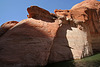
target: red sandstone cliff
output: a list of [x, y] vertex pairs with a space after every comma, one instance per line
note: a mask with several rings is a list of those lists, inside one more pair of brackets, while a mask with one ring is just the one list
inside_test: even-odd
[[11, 21], [4, 24], [0, 27], [0, 64], [4, 65], [9, 64], [14, 64], [17, 66], [21, 67], [22, 65], [39, 66], [43, 66], [47, 64], [48, 63], [50, 63], [62, 61], [74, 59], [79, 59], [83, 58], [87, 56], [91, 56], [93, 54], [92, 49], [96, 51], [100, 51], [100, 3], [99, 1], [91, 0], [90, 2], [87, 0], [76, 5], [69, 10], [54, 10], [55, 14], [50, 13], [46, 10], [43, 9], [36, 6], [32, 6], [27, 9], [28, 13], [29, 13], [28, 18], [19, 22], [15, 21]]
[[100, 2], [96, 0], [87, 0], [82, 2], [78, 4], [77, 4], [74, 6], [73, 6], [71, 10], [75, 10], [79, 8], [84, 7], [88, 8], [88, 12], [87, 10], [86, 13], [88, 17], [88, 21], [85, 22], [88, 24], [90, 30], [92, 42], [91, 41], [94, 52], [97, 51], [95, 52], [100, 51]]

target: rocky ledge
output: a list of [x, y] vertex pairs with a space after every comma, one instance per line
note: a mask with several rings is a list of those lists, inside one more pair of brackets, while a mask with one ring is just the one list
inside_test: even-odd
[[86, 0], [72, 7], [72, 9], [68, 10], [59, 10], [57, 9], [53, 11], [56, 13], [51, 13], [48, 11], [37, 6], [32, 6], [28, 8], [27, 7], [28, 14], [29, 12], [28, 18], [19, 22], [15, 21], [10, 21], [3, 24], [0, 28], [0, 64], [5, 66], [7, 64], [13, 64], [16, 66], [14, 67], [19, 67], [27, 65], [34, 66], [44, 66], [49, 63], [51, 63], [68, 60], [76, 59], [80, 59], [85, 57], [90, 56], [97, 51], [100, 52], [100, 2], [95, 0], [90, 0], [92, 1]]

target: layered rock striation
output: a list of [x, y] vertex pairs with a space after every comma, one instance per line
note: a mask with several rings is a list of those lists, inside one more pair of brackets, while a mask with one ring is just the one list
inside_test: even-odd
[[95, 0], [91, 0], [91, 1], [86, 0], [72, 7], [72, 9], [68, 10], [54, 10], [55, 13], [50, 13], [46, 10], [36, 6], [32, 6], [28, 8], [27, 7], [28, 14], [29, 12], [28, 18], [19, 22], [15, 21], [10, 21], [3, 24], [0, 28], [0, 63], [3, 67], [4, 66], [8, 64], [15, 64], [15, 66], [21, 67], [26, 65], [33, 66], [43, 66], [47, 64], [47, 63], [51, 63], [68, 60], [76, 59], [80, 59], [85, 57], [90, 56], [93, 54], [93, 50], [95, 52], [100, 51], [100, 2]]

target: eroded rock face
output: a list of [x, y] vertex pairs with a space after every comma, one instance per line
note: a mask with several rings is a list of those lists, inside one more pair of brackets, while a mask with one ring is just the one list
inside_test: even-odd
[[27, 14], [28, 18], [32, 18], [45, 21], [50, 22], [54, 22], [54, 18], [56, 18], [51, 15], [53, 14], [48, 13], [50, 12], [46, 10], [36, 6], [32, 6], [28, 8], [27, 9], [27, 10], [29, 14], [28, 16]]
[[[85, 23], [88, 19], [87, 15], [85, 11], [88, 11], [88, 8], [81, 8], [81, 9], [77, 9], [75, 13], [75, 10], [55, 10], [55, 14], [57, 14], [57, 16], [62, 17], [64, 17], [66, 20], [66, 22], [63, 22], [62, 26], [58, 29], [56, 36], [53, 43], [53, 46], [52, 46], [50, 55], [49, 62], [56, 62], [65, 60], [74, 59], [80, 59], [84, 57], [89, 56], [93, 54], [92, 50], [91, 41], [90, 31], [88, 26], [87, 23]], [[79, 11], [81, 12], [80, 14]], [[85, 15], [86, 17], [83, 16]], [[79, 10], [83, 10], [81, 11]], [[78, 13], [78, 16], [77, 14]]]
[[[59, 16], [63, 16], [68, 20], [70, 20], [78, 24], [79, 24], [83, 22], [85, 22], [89, 28], [90, 30], [91, 37], [92, 41], [91, 44], [92, 42], [93, 51], [95, 52], [100, 51], [100, 50], [99, 46], [100, 47], [99, 43], [100, 45], [100, 2], [95, 0], [87, 0], [82, 2], [78, 4], [77, 4], [74, 6], [73, 6], [71, 10], [55, 10], [55, 14], [57, 14]], [[80, 26], [81, 25], [78, 26], [81, 30]]]
[[73, 6], [71, 9], [74, 9], [82, 7], [87, 7], [91, 9], [96, 9], [100, 8], [100, 2], [96, 0], [86, 0]]
[[[75, 59], [79, 59], [83, 58], [87, 56], [91, 56], [93, 54], [92, 49], [92, 45], [94, 50], [100, 50], [100, 27], [100, 9], [99, 4], [100, 2], [98, 1], [91, 0], [91, 2], [90, 2], [87, 0], [80, 3], [73, 7], [72, 8], [71, 10], [54, 10], [55, 14], [51, 13], [48, 12], [48, 11], [36, 6], [32, 6], [27, 9], [28, 13], [29, 13], [28, 18], [19, 22], [19, 23], [14, 21], [8, 22], [2, 25], [0, 29], [0, 36], [3, 36], [1, 37], [0, 38], [0, 62], [11, 64], [15, 64], [15, 66], [17, 66], [21, 67], [25, 65], [36, 66], [43, 66], [47, 64], [48, 63], [50, 63], [62, 61]], [[0, 63], [1, 66], [2, 63]]]
[[57, 16], [64, 17], [67, 19], [65, 20], [73, 21], [74, 23], [85, 22], [87, 19], [88, 21], [88, 16], [85, 11], [87, 11], [89, 9], [85, 7], [82, 7], [74, 10], [57, 10], [57, 9], [54, 11]]
[[7, 32], [7, 31], [18, 23], [17, 21], [11, 21], [7, 22], [1, 25], [0, 30], [0, 36], [1, 36]]
[[56, 23], [57, 22], [53, 23], [46, 23], [45, 21], [37, 20], [31, 18], [29, 19], [28, 19], [21, 21], [6, 33], [4, 34], [6, 35], [2, 35], [4, 36], [0, 38], [0, 49], [1, 47], [0, 54], [0, 61], [2, 62], [15, 64], [28, 65], [39, 66], [43, 66], [47, 64], [49, 55], [50, 54], [50, 50], [53, 42], [53, 40], [56, 34], [57, 29], [59, 28], [59, 24], [58, 22]]
[[99, 51], [100, 53], [100, 2], [95, 0], [93, 0], [89, 1], [91, 0], [87, 0], [82, 2], [78, 4], [77, 4], [71, 8], [73, 9], [71, 10], [74, 10], [81, 7], [87, 7], [89, 10], [86, 12], [88, 16], [88, 21], [86, 23], [88, 24], [90, 31], [92, 40], [92, 44], [94, 52], [95, 52]]

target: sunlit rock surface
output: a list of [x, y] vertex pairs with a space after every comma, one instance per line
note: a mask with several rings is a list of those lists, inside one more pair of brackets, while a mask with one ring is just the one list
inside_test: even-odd
[[72, 7], [72, 9], [68, 10], [59, 10], [57, 9], [53, 11], [56, 13], [50, 13], [46, 10], [36, 6], [32, 6], [27, 9], [28, 13], [29, 13], [28, 18], [29, 19], [25, 19], [19, 22], [15, 21], [11, 21], [4, 24], [0, 27], [0, 64], [15, 64], [16, 67], [18, 65], [19, 67], [27, 65], [32, 66], [44, 66], [48, 63], [52, 63], [62, 61], [76, 59], [80, 59], [85, 57], [90, 56], [93, 54], [93, 50], [95, 52], [100, 51], [100, 2], [95, 0], [90, 0], [92, 1], [86, 0]]
[[89, 27], [91, 35], [92, 42], [92, 46], [94, 51], [95, 52], [99, 51], [100, 53], [100, 1], [94, 0], [87, 0], [82, 2], [78, 4], [77, 4], [74, 6], [73, 6], [71, 10], [74, 10], [81, 7], [85, 7], [89, 9], [90, 10], [86, 12], [88, 16], [88, 20], [87, 23]]
[[7, 32], [7, 31], [18, 23], [17, 21], [11, 21], [7, 22], [1, 25], [0, 30], [0, 36], [1, 36]]

